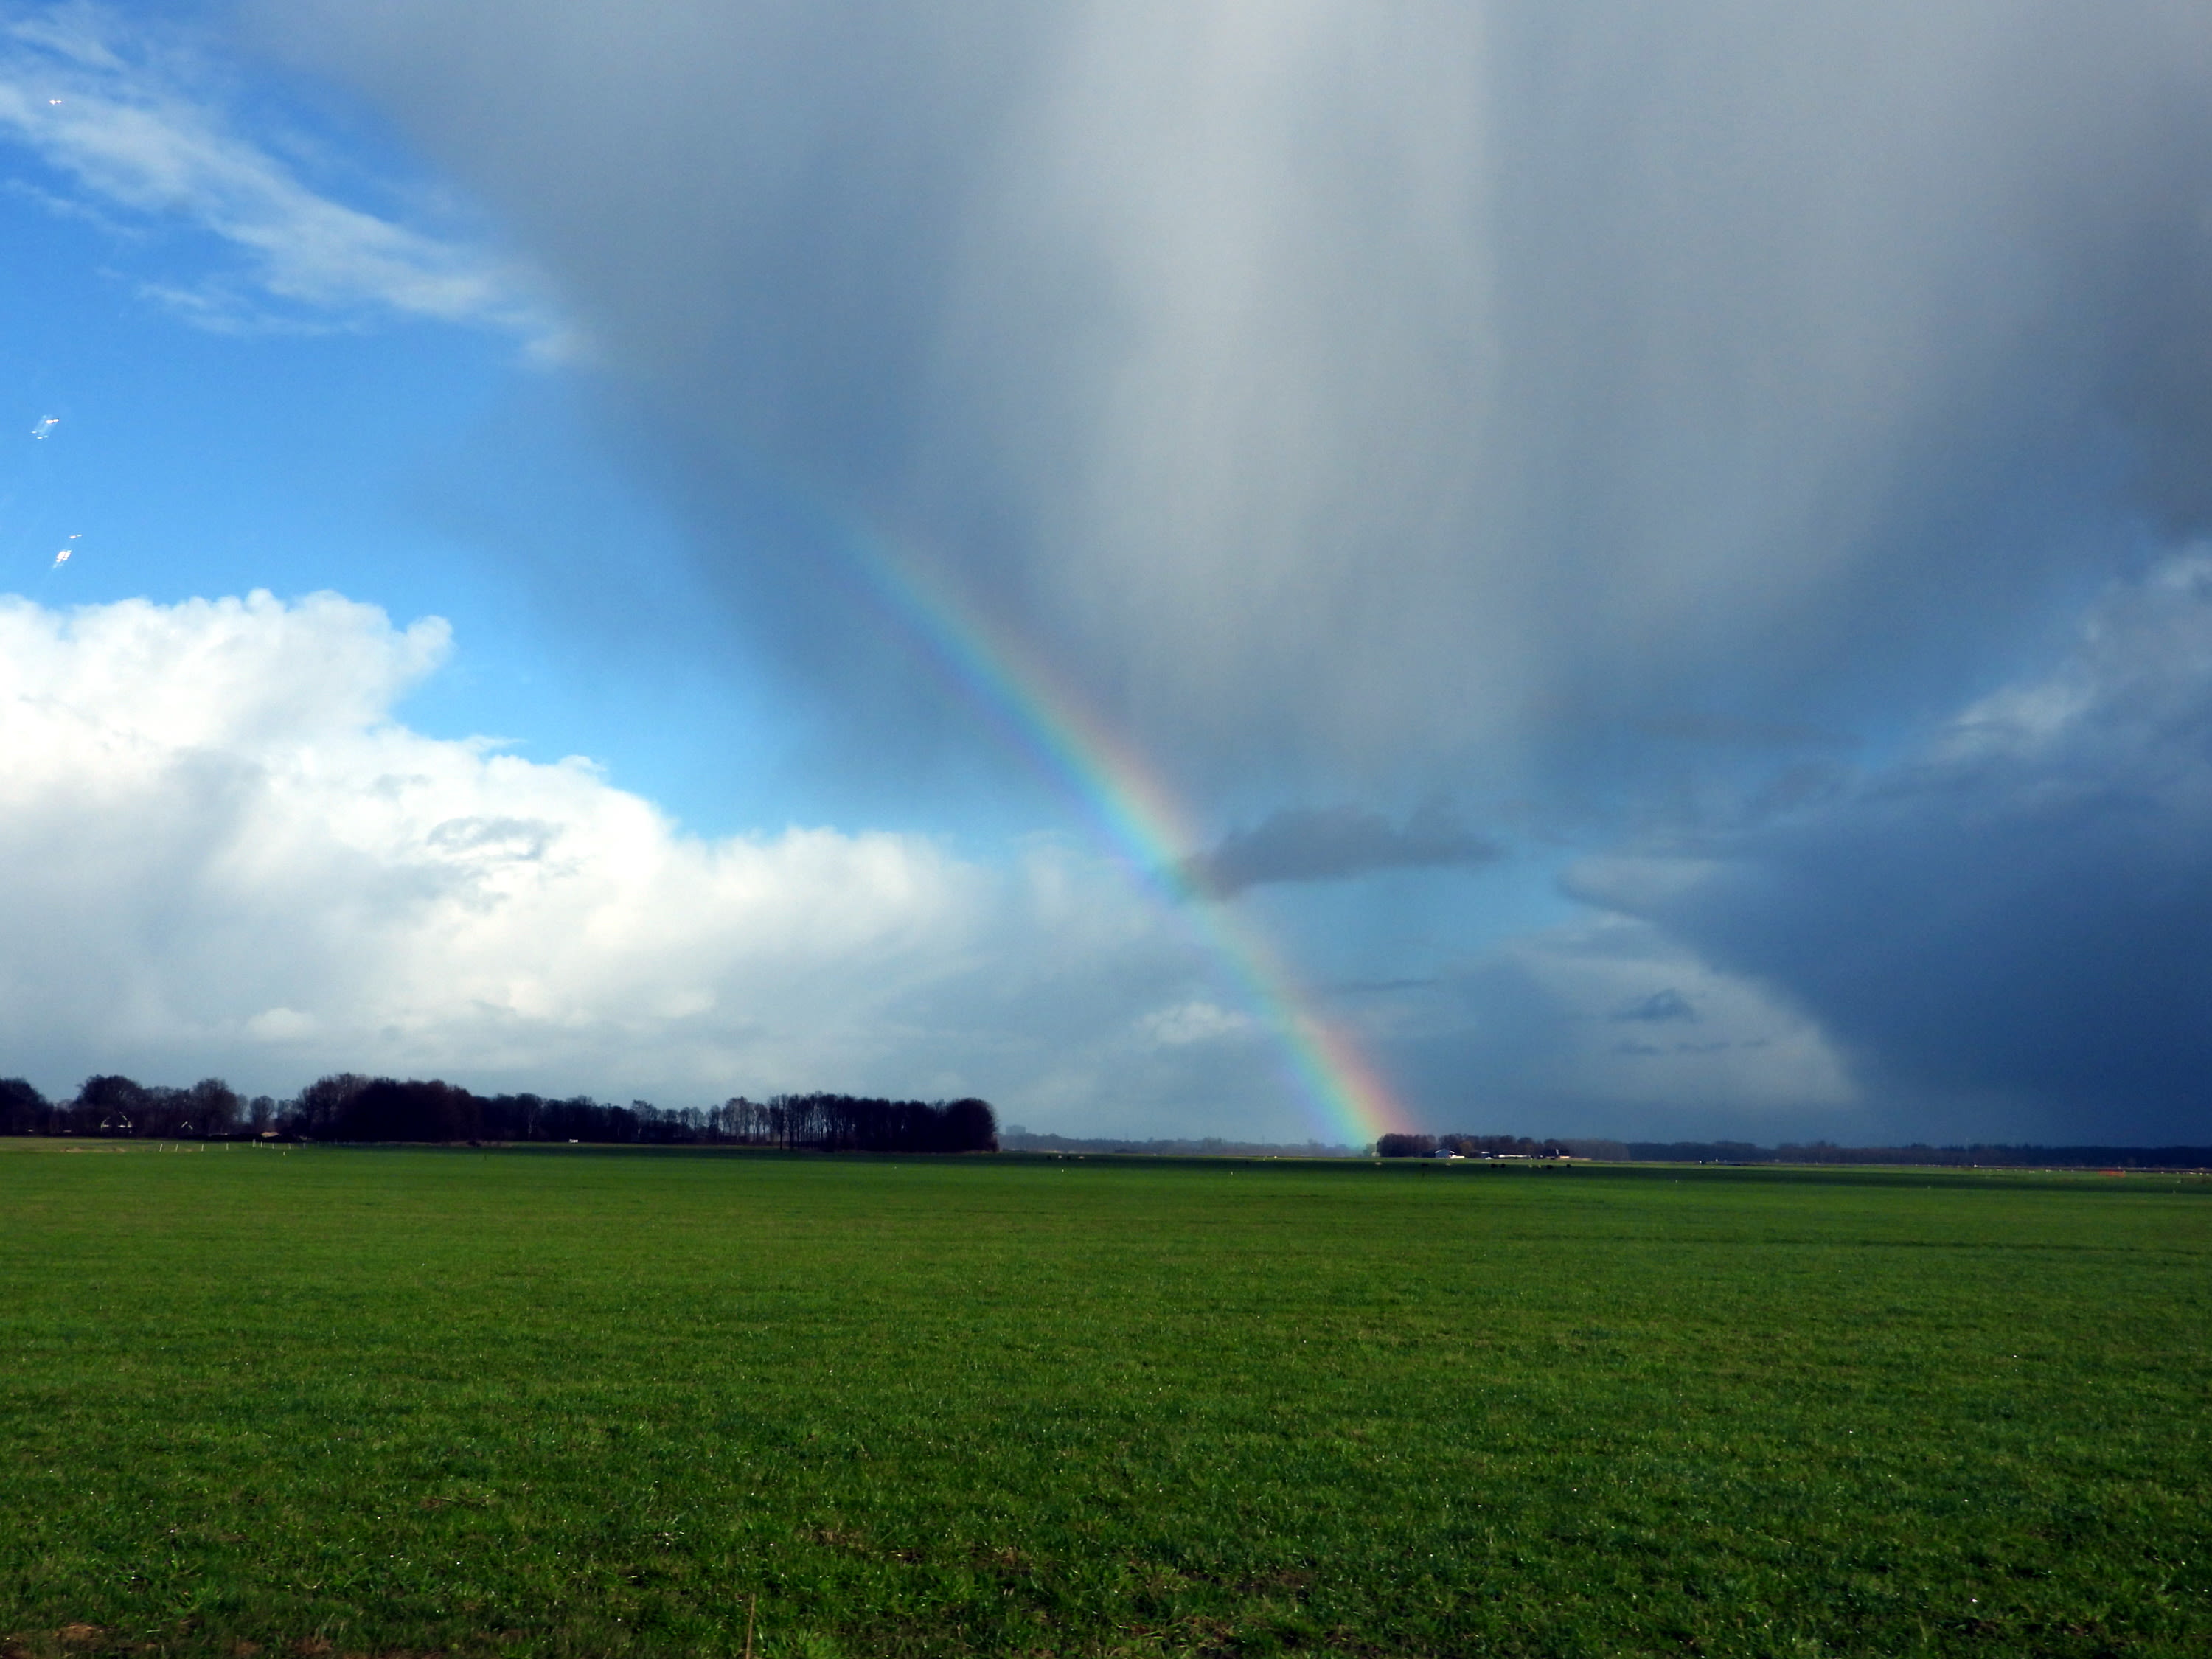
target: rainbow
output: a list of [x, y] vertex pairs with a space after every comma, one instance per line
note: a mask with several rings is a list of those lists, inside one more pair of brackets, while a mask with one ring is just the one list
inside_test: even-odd
[[[1018, 746], [1074, 795], [1109, 843], [1120, 850], [1145, 879], [1173, 902], [1172, 873], [1201, 839], [1170, 793], [1138, 753], [1101, 720], [1023, 643], [991, 623], [951, 586], [875, 535], [836, 537], [872, 593], [928, 646], [934, 664], [990, 714]], [[1252, 1011], [1274, 1036], [1287, 1072], [1322, 1138], [1364, 1144], [1407, 1125], [1406, 1116], [1382, 1077], [1348, 1037], [1312, 1007], [1270, 944], [1221, 904], [1200, 902], [1174, 906], [1227, 969]]]

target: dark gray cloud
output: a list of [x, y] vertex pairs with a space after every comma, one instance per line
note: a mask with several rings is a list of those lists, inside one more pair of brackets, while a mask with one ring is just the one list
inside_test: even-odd
[[1828, 800], [1643, 861], [1612, 860], [1579, 873], [1580, 892], [1650, 921], [1714, 963], [1777, 987], [1809, 1011], [1847, 1055], [1866, 1097], [1887, 1109], [1897, 1127], [2002, 1128], [2079, 1140], [2212, 1141], [2212, 561], [2190, 556], [2118, 592], [2093, 611], [2078, 649], [2058, 672], [1980, 701], [1921, 750]]
[[1851, 729], [1965, 695], [2079, 579], [2117, 569], [2139, 514], [2195, 523], [2208, 411], [2212, 12], [2180, 3], [2089, 11], [2063, 0], [1824, 0], [1773, 15], [1716, 0], [1646, 12], [1536, 0], [1276, 8], [1097, 0], [813, 5], [399, 1], [267, 8], [272, 33], [368, 88], [495, 210], [554, 275], [691, 501], [737, 627], [878, 738], [911, 738], [937, 703], [831, 545], [863, 526], [994, 614], [1200, 799], [1345, 798], [1616, 769], [1621, 733], [1669, 719], [1777, 732]]
[[1673, 714], [1644, 717], [1631, 721], [1632, 729], [1643, 737], [1666, 741], [1755, 750], [1847, 749], [1856, 746], [1856, 739], [1850, 734], [1830, 732], [1804, 724], [1779, 723], [1687, 710]]
[[1746, 976], [1718, 969], [1646, 921], [1601, 911], [1524, 933], [1419, 981], [1332, 988], [1338, 1008], [1361, 1017], [1370, 1042], [1402, 1085], [1424, 1127], [1491, 1132], [1525, 1124], [1531, 1133], [1583, 1133], [1626, 1138], [1877, 1139], [1887, 1126], [1862, 1098], [1816, 1024], [1793, 1000]]
[[1211, 849], [1186, 860], [1176, 873], [1182, 885], [1198, 896], [1222, 899], [1261, 884], [1331, 881], [1379, 871], [1473, 866], [1503, 858], [1504, 850], [1495, 842], [1468, 828], [1447, 808], [1433, 803], [1417, 811], [1401, 826], [1376, 812], [1347, 805], [1280, 810], [1252, 828], [1233, 831]]
[[1680, 1021], [1696, 1022], [1698, 1016], [1695, 1007], [1677, 990], [1670, 986], [1652, 993], [1616, 1010], [1610, 1018], [1617, 1022], [1664, 1023]]

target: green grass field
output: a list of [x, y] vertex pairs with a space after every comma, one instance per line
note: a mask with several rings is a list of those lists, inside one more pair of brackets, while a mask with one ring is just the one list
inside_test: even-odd
[[750, 1604], [761, 1654], [2205, 1654], [2212, 1651], [2212, 1184], [2186, 1177], [957, 1160], [854, 1160], [593, 1150], [180, 1151], [0, 1141], [0, 1653], [709, 1655], [742, 1651]]

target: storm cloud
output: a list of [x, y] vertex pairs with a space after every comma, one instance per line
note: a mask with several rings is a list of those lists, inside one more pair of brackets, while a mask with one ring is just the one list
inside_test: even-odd
[[884, 539], [1030, 644], [1200, 801], [1426, 790], [1467, 777], [1540, 779], [1612, 759], [1624, 735], [1668, 716], [1850, 725], [1966, 693], [2088, 568], [2112, 570], [2134, 520], [2194, 521], [2205, 404], [2212, 14], [2179, 3], [2094, 13], [2064, 3], [1735, 5], [1063, 3], [445, 5], [284, 8], [268, 25], [298, 53], [364, 85], [540, 258], [685, 476], [744, 627], [836, 704], [911, 726], [931, 699], [868, 694], [899, 663], [836, 570], [837, 525]]
[[1210, 849], [1184, 861], [1176, 872], [1180, 884], [1198, 896], [1222, 899], [1261, 884], [1337, 880], [1379, 871], [1466, 866], [1492, 862], [1504, 855], [1498, 843], [1466, 827], [1445, 807], [1433, 803], [1417, 811], [1401, 826], [1378, 812], [1352, 806], [1285, 809], [1254, 826], [1233, 831]]
[[1648, 920], [1709, 961], [1772, 987], [1812, 1013], [1846, 1057], [1864, 1097], [1889, 1100], [1899, 1122], [1938, 1121], [1960, 1133], [2027, 1121], [2042, 1138], [2199, 1141], [2212, 1136], [2204, 1081], [2212, 1073], [2212, 556], [2179, 558], [2100, 604], [2062, 668], [1976, 702], [1913, 753], [1818, 804], [1641, 857], [1586, 866], [1574, 879], [1582, 895]]

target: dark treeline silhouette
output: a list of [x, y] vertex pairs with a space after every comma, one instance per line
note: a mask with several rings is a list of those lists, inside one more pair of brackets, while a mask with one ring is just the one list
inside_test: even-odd
[[1424, 1158], [1450, 1151], [1464, 1157], [1571, 1158], [1612, 1161], [1754, 1164], [1835, 1164], [2036, 1168], [2212, 1169], [2212, 1147], [2005, 1145], [1843, 1146], [1825, 1141], [1767, 1147], [1739, 1141], [1626, 1143], [1568, 1138], [1537, 1140], [1500, 1135], [1399, 1133], [1382, 1136], [1376, 1150], [1385, 1158]]
[[73, 1100], [54, 1103], [21, 1079], [0, 1079], [0, 1134], [70, 1134], [179, 1138], [255, 1133], [275, 1124], [281, 1107], [269, 1097], [248, 1100], [220, 1079], [210, 1079], [185, 1089], [143, 1085], [123, 1076], [95, 1075], [86, 1079]]
[[1922, 1144], [1882, 1146], [1843, 1146], [1823, 1141], [1766, 1148], [1747, 1143], [1724, 1142], [1628, 1143], [1627, 1154], [1638, 1161], [1814, 1164], [1898, 1164], [1951, 1167], [2212, 1169], [2212, 1146], [2046, 1146], [2026, 1144], [1981, 1144], [1936, 1146]]
[[[676, 1109], [526, 1094], [483, 1096], [441, 1081], [399, 1080], [344, 1073], [322, 1078], [289, 1100], [243, 1096], [216, 1078], [182, 1088], [142, 1085], [125, 1076], [94, 1074], [69, 1101], [52, 1101], [23, 1079], [0, 1079], [0, 1135], [69, 1135], [149, 1139], [261, 1138], [370, 1142], [523, 1141], [636, 1145], [716, 1145], [836, 1152], [946, 1152], [997, 1151], [1001, 1144], [994, 1109], [980, 1098], [931, 1103], [817, 1093]], [[1449, 1151], [1469, 1158], [1523, 1158], [1708, 1164], [2212, 1170], [2212, 1147], [2000, 1145], [1843, 1146], [1825, 1141], [1765, 1147], [1741, 1141], [1636, 1142], [1501, 1135], [1394, 1133], [1382, 1136], [1374, 1150], [1383, 1158], [1422, 1158]], [[1009, 1129], [1004, 1141], [1010, 1150], [1170, 1155], [1344, 1157], [1355, 1150], [1310, 1142], [1297, 1146], [1230, 1141], [1076, 1139]]]
[[637, 1145], [724, 1145], [836, 1152], [961, 1152], [997, 1150], [996, 1115], [987, 1102], [972, 1098], [932, 1103], [818, 1093], [776, 1097], [763, 1103], [736, 1097], [717, 1107], [662, 1109], [639, 1100], [623, 1107], [581, 1097], [557, 1100], [531, 1094], [481, 1096], [443, 1081], [401, 1080], [343, 1073], [321, 1078], [291, 1100], [242, 1097], [220, 1079], [206, 1079], [186, 1089], [145, 1085], [115, 1075], [90, 1077], [70, 1102], [52, 1102], [23, 1079], [0, 1079], [0, 1133], [175, 1139], [256, 1137], [358, 1142], [535, 1141]]

